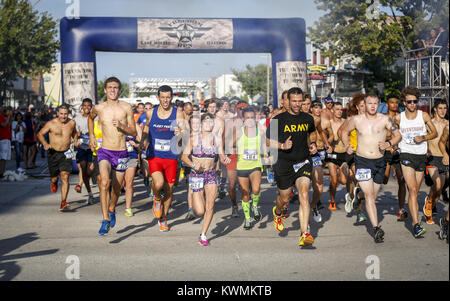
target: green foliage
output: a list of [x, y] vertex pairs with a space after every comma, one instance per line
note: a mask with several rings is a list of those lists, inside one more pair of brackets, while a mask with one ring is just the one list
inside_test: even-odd
[[35, 10], [33, 10], [31, 4], [26, 0], [0, 0], [0, 103], [2, 103], [5, 95], [6, 89], [10, 83], [20, 76], [26, 76], [31, 77], [51, 70], [51, 65], [57, 61], [56, 55], [59, 49], [59, 41], [56, 40], [57, 35], [56, 22], [48, 13], [39, 13]]
[[372, 16], [367, 14], [370, 5], [365, 1], [343, 0], [338, 1], [332, 0], [315, 0], [318, 9], [326, 11], [325, 15], [320, 18], [312, 27], [308, 28], [308, 36], [315, 47], [320, 49], [322, 55], [335, 59], [350, 54], [363, 59], [359, 67], [363, 69], [367, 68], [374, 73], [374, 81], [389, 82], [390, 86], [402, 86], [397, 83], [403, 80], [401, 72], [388, 70], [398, 58], [406, 58], [407, 52], [416, 42], [425, 37], [431, 28], [438, 28], [440, 24], [444, 23], [448, 24], [448, 18], [449, 4], [448, 0], [379, 0], [380, 5], [378, 13]]
[[[236, 76], [236, 80], [242, 84], [242, 88], [246, 93], [252, 100], [254, 96], [258, 94], [263, 95], [261, 96], [266, 97], [267, 91], [267, 65], [263, 64], [259, 64], [255, 66], [246, 65], [246, 70], [242, 71], [232, 69], [233, 74]], [[270, 97], [272, 97], [272, 71], [269, 67], [269, 77], [270, 75], [269, 85]]]

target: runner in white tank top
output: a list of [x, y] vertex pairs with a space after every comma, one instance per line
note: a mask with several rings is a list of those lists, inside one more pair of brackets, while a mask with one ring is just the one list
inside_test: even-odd
[[417, 198], [423, 178], [426, 165], [427, 156], [426, 155], [428, 149], [427, 145], [427, 141], [433, 139], [437, 136], [436, 128], [431, 121], [429, 114], [417, 109], [420, 93], [418, 89], [414, 87], [408, 86], [402, 90], [402, 99], [405, 106], [406, 110], [394, 118], [394, 122], [399, 125], [399, 129], [402, 136], [402, 140], [399, 144], [400, 152], [400, 162], [405, 181], [409, 190], [408, 203], [412, 220], [414, 238], [420, 238], [427, 230], [419, 224], [418, 215], [418, 202]]

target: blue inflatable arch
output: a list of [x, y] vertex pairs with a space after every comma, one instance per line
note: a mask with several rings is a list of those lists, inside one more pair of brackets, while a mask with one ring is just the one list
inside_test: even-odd
[[96, 51], [121, 52], [167, 53], [271, 53], [272, 59], [274, 107], [277, 107], [281, 92], [294, 86], [301, 87], [305, 92], [307, 88], [305, 32], [305, 21], [301, 18], [275, 19], [257, 19], [235, 18], [231, 19], [193, 18], [136, 18], [102, 17], [82, 17], [78, 19], [63, 18], [60, 23], [63, 102], [75, 106], [81, 104], [82, 99], [87, 97], [97, 100], [96, 93]]

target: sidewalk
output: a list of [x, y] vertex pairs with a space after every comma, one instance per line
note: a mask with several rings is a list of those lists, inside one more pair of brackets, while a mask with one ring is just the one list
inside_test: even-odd
[[[37, 168], [31, 169], [25, 169], [25, 166], [23, 160], [20, 164], [20, 168], [22, 168], [27, 176], [30, 178], [38, 178], [47, 177], [49, 176], [47, 164], [47, 153], [45, 158], [42, 158], [40, 152], [36, 155], [36, 164]], [[9, 170], [10, 171], [16, 171], [16, 163], [14, 155], [14, 152], [12, 152], [12, 160], [8, 160], [6, 163], [6, 167], [5, 172]]]

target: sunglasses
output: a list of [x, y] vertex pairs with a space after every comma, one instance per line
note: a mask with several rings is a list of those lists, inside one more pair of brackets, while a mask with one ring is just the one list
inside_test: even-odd
[[314, 108], [316, 107], [320, 107], [321, 109], [322, 105], [318, 104], [316, 104], [311, 106]]
[[416, 104], [420, 101], [418, 100], [406, 100], [404, 101], [408, 104], [412, 104], [412, 103]]

